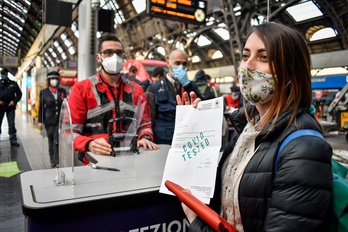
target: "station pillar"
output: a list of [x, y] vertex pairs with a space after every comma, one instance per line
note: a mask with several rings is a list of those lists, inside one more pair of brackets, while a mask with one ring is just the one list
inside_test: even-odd
[[83, 80], [95, 74], [96, 74], [97, 63], [96, 59], [97, 47], [97, 34], [96, 36], [97, 28], [97, 17], [98, 11], [94, 6], [92, 9], [92, 0], [85, 0], [80, 2], [79, 9], [79, 16], [78, 25], [79, 31], [78, 54], [78, 81]]

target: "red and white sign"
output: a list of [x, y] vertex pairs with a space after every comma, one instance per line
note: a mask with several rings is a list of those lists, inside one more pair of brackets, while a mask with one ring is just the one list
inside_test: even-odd
[[60, 81], [62, 85], [74, 85], [78, 80], [77, 74], [77, 70], [75, 69], [59, 69], [57, 70], [60, 75]]

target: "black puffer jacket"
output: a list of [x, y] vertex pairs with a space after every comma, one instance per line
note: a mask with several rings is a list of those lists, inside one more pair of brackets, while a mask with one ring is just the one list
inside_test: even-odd
[[[243, 226], [245, 232], [266, 231], [325, 231], [323, 225], [330, 205], [332, 184], [331, 162], [332, 150], [329, 144], [320, 138], [308, 136], [297, 138], [289, 142], [280, 153], [277, 166], [277, 172], [275, 176], [275, 163], [278, 150], [284, 139], [293, 132], [300, 129], [309, 129], [320, 130], [311, 116], [306, 113], [304, 109], [298, 109], [297, 118], [287, 130], [287, 124], [292, 116], [289, 111], [281, 114], [268, 136], [264, 138], [267, 132], [265, 129], [261, 131], [255, 142], [255, 147], [261, 144], [258, 150], [248, 164], [241, 178], [238, 195]], [[237, 132], [225, 150], [219, 165], [221, 168], [224, 161], [228, 161], [227, 156], [232, 152], [234, 145], [247, 122], [242, 108], [232, 114], [230, 118]], [[219, 167], [214, 198], [210, 204], [215, 211], [220, 212], [222, 172]], [[208, 231], [213, 230], [197, 217], [190, 226], [190, 231]], [[264, 127], [269, 127], [270, 123]]]

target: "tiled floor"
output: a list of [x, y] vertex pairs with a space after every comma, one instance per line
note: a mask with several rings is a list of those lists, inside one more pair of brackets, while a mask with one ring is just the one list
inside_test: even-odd
[[[18, 174], [11, 177], [0, 177], [0, 217], [0, 231], [24, 231], [24, 217], [21, 210], [21, 204], [19, 186], [19, 176]], [[18, 166], [20, 170], [27, 171], [31, 169], [25, 155], [23, 147], [11, 147], [10, 143], [7, 136], [1, 136], [0, 155], [0, 162], [2, 163], [12, 161], [17, 161]]]
[[[47, 142], [43, 136], [35, 130], [31, 119], [24, 114], [21, 114], [19, 110], [16, 111], [16, 119], [17, 137], [20, 147], [14, 147], [10, 145], [7, 119], [5, 116], [2, 123], [2, 133], [0, 137], [0, 163], [4, 163], [14, 161], [16, 161], [19, 169], [23, 172], [35, 169], [44, 169], [49, 167]], [[4, 177], [0, 176], [0, 232], [6, 232], [25, 231], [24, 218], [21, 208], [19, 173], [10, 177]]]

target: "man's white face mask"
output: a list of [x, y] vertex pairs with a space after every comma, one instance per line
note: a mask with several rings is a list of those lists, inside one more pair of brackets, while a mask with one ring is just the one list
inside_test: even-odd
[[116, 74], [120, 73], [124, 65], [124, 59], [119, 56], [115, 54], [113, 56], [104, 58], [99, 54], [100, 60], [101, 58], [101, 63], [105, 72], [109, 74]]

